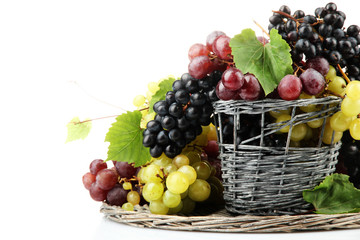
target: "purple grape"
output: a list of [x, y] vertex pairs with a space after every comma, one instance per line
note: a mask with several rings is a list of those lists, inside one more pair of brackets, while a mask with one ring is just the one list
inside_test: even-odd
[[128, 191], [124, 190], [122, 186], [123, 185], [117, 184], [107, 193], [106, 200], [110, 205], [122, 206], [123, 204], [127, 202], [127, 197]]
[[323, 76], [319, 72], [312, 68], [310, 68], [306, 70], [299, 77], [302, 83], [304, 92], [310, 95], [316, 95], [320, 93], [324, 90], [325, 84], [325, 80]]
[[116, 169], [118, 173], [121, 178], [131, 178], [136, 175], [135, 174], [137, 170], [134, 166], [126, 162], [116, 162], [115, 165]]

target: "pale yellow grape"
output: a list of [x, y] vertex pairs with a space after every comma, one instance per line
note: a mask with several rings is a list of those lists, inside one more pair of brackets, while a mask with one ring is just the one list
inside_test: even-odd
[[168, 175], [173, 172], [177, 171], [178, 168], [173, 164], [171, 163], [169, 164], [164, 167], [164, 171], [165, 175]]
[[350, 134], [351, 135], [353, 139], [358, 140], [360, 140], [360, 118], [355, 118], [357, 119], [354, 119], [351, 123], [349, 128]]
[[346, 115], [346, 116], [351, 117], [358, 115], [360, 112], [360, 98], [356, 100], [350, 99], [352, 98], [345, 97], [342, 102], [341, 105], [341, 112]]
[[154, 94], [160, 89], [158, 83], [156, 82], [152, 82], [148, 83], [148, 90], [153, 94]]
[[141, 200], [139, 193], [136, 191], [129, 191], [127, 195], [127, 201], [135, 206], [136, 205], [140, 203], [140, 198]]
[[131, 190], [132, 188], [132, 184], [129, 182], [124, 182], [123, 185], [124, 190]]
[[216, 141], [218, 140], [217, 137], [216, 128], [211, 122], [209, 125], [209, 131], [207, 135], [207, 137], [208, 141], [212, 141], [212, 140]]
[[286, 109], [273, 111], [269, 111], [270, 115], [275, 118], [277, 118], [282, 115], [286, 114], [289, 115], [291, 111], [291, 109], [289, 108]]
[[323, 124], [324, 119], [320, 118], [322, 119], [317, 119], [307, 122], [307, 125], [311, 128], [318, 128], [322, 126]]
[[277, 123], [285, 122], [279, 125], [281, 128], [280, 127], [279, 132], [286, 133], [289, 131], [290, 126], [281, 127], [281, 126], [286, 124], [287, 121], [291, 120], [291, 116], [287, 114], [282, 114], [284, 115], [280, 115], [276, 120], [276, 124]]
[[140, 183], [144, 184], [145, 182], [143, 177], [143, 173], [144, 173], [146, 167], [141, 167], [141, 168], [137, 174], [137, 178], [139, 178], [140, 182]]
[[208, 182], [202, 179], [196, 179], [194, 183], [193, 184], [189, 186], [189, 192], [188, 194], [189, 198], [193, 200], [193, 201], [200, 202], [204, 201], [210, 196], [211, 188]]
[[330, 64], [329, 69], [329, 70], [326, 76], [324, 77], [327, 79], [334, 79], [332, 78], [336, 77], [336, 69], [332, 66]]
[[[330, 124], [326, 124], [325, 127], [323, 137], [322, 139], [323, 143], [327, 144], [336, 143], [341, 140], [342, 136], [343, 136], [343, 132], [339, 131], [335, 131], [331, 128]], [[333, 134], [334, 132], [334, 137], [333, 142], [331, 142]]]
[[173, 208], [169, 208], [168, 213], [169, 214], [175, 214], [181, 211], [183, 207], [183, 201], [180, 201], [180, 204], [177, 206]]
[[162, 154], [160, 157], [156, 158], [152, 158], [152, 164], [157, 165], [161, 167], [164, 167], [171, 163], [172, 163], [172, 159], [171, 159], [168, 157], [163, 153]]
[[356, 80], [353, 80], [347, 85], [346, 90], [346, 97], [348, 97], [354, 100], [360, 99], [360, 81]]
[[147, 91], [146, 93], [146, 97], [149, 102], [151, 100], [153, 95], [155, 94], [150, 91]]
[[327, 86], [328, 90], [338, 95], [343, 96], [344, 96], [345, 92], [346, 84], [345, 78], [344, 80], [342, 77], [336, 76], [332, 79], [331, 79]]
[[175, 156], [172, 161], [172, 165], [173, 164], [178, 168], [179, 168], [185, 165], [189, 165], [190, 161], [188, 157], [187, 156], [183, 154], [178, 154], [180, 155]]
[[307, 125], [303, 123], [301, 124], [300, 124], [293, 126], [290, 138], [293, 141], [300, 141], [304, 139], [306, 135], [307, 131]]
[[189, 165], [191, 165], [197, 162], [201, 161], [201, 157], [200, 153], [193, 151], [190, 151], [183, 153], [188, 157], [190, 162]]
[[178, 169], [178, 171], [182, 172], [188, 177], [189, 183], [190, 184], [194, 183], [195, 179], [196, 181], [197, 175], [197, 174], [195, 170], [192, 166], [186, 165], [183, 166]]
[[172, 192], [178, 194], [180, 194], [186, 191], [189, 186], [189, 182], [188, 178], [184, 173], [177, 171], [176, 171], [169, 174], [166, 180], [166, 187]]
[[308, 126], [307, 129], [306, 134], [304, 138], [304, 140], [308, 140], [312, 139], [314, 134], [313, 135], [313, 131], [312, 128]]
[[349, 117], [344, 114], [340, 111], [331, 116], [330, 121], [330, 125], [333, 130], [337, 131], [341, 131], [341, 132], [345, 131], [349, 128], [350, 124], [352, 121], [353, 117]]
[[127, 202], [128, 203], [124, 203], [122, 206], [122, 210], [123, 209], [127, 211], [133, 211], [134, 209], [134, 207], [131, 203]]
[[169, 208], [174, 208], [179, 205], [181, 201], [181, 197], [180, 194], [175, 194], [168, 190], [166, 190], [163, 195], [162, 198], [163, 203]]
[[155, 200], [156, 200], [162, 197], [164, 191], [164, 187], [162, 183], [156, 182], [149, 182], [145, 184], [142, 191], [142, 194], [145, 200], [149, 202]]
[[205, 163], [204, 161], [200, 161], [193, 164], [192, 166], [195, 170], [197, 175], [197, 178], [205, 180], [209, 178], [211, 175], [211, 169], [209, 165], [210, 164]]
[[194, 211], [196, 205], [195, 201], [194, 201], [188, 197], [186, 197], [186, 198], [182, 200], [183, 204], [183, 206], [180, 212], [184, 214], [189, 214]]
[[[314, 112], [318, 110], [318, 107], [314, 104], [310, 104], [306, 106], [301, 106], [300, 109], [305, 112]], [[302, 92], [299, 97], [299, 99], [316, 99], [316, 96], [312, 95], [309, 95], [303, 92]]]
[[145, 104], [146, 99], [145, 96], [141, 95], [137, 95], [133, 100], [133, 104], [135, 107], [139, 107]]
[[148, 182], [161, 182], [163, 177], [163, 173], [160, 166], [153, 164], [149, 164], [144, 170], [142, 174], [142, 180], [147, 183]]
[[155, 200], [150, 202], [149, 207], [150, 212], [154, 214], [166, 215], [168, 213], [169, 209], [162, 201], [162, 199], [158, 199], [160, 200]]

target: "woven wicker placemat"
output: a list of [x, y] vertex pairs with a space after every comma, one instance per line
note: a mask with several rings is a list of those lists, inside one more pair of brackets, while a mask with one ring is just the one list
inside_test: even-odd
[[162, 229], [171, 230], [194, 231], [233, 233], [246, 233], [244, 232], [259, 233], [292, 232], [301, 231], [327, 230], [342, 229], [351, 229], [360, 228], [360, 213], [342, 214], [329, 215], [319, 214], [290, 215], [276, 216], [254, 216], [248, 215], [232, 216], [223, 209], [211, 214], [202, 216], [188, 216], [166, 215], [159, 215], [151, 214], [146, 206], [136, 208], [135, 211], [126, 211], [119, 207], [110, 205], [103, 203], [100, 210], [107, 218], [113, 221], [137, 227]]

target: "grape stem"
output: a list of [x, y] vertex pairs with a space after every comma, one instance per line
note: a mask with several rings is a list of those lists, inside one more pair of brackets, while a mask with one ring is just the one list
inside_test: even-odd
[[297, 22], [300, 20], [298, 19], [297, 19], [290, 15], [286, 13], [281, 11], [277, 11], [273, 10], [272, 12], [277, 13], [286, 17]]
[[304, 70], [294, 62], [293, 64], [297, 67], [296, 71], [294, 73], [295, 76], [297, 76], [298, 69], [299, 70], [303, 71], [302, 72], [306, 71]]
[[270, 36], [264, 29], [261, 25], [254, 20], [253, 21], [263, 32], [264, 33], [268, 36], [269, 39], [270, 37]]
[[343, 77], [347, 82], [349, 84], [351, 81], [348, 77], [343, 71], [340, 65], [338, 63], [337, 66], [339, 70]]

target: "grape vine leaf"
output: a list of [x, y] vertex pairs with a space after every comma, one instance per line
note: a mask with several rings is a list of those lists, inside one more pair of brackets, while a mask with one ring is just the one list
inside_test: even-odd
[[303, 196], [304, 200], [310, 203], [312, 203], [316, 210], [316, 213], [325, 214], [330, 214], [349, 213], [360, 212], [360, 190], [354, 187], [354, 186], [349, 180], [349, 176], [344, 174], [333, 174], [326, 177], [323, 182], [311, 190], [303, 190]]
[[66, 143], [77, 140], [84, 139], [87, 137], [90, 131], [92, 126], [92, 122], [88, 120], [88, 119], [81, 122], [79, 118], [80, 117], [74, 117], [67, 125], [67, 138], [65, 142]]
[[259, 41], [258, 41], [254, 31], [250, 29], [245, 29], [239, 34], [234, 36], [230, 41], [230, 46], [232, 50], [232, 53], [236, 67], [244, 73], [251, 73], [255, 75], [259, 81], [266, 95], [272, 92], [278, 85], [281, 80], [285, 75], [293, 73], [292, 62], [290, 51], [290, 47], [281, 36], [275, 28], [270, 31], [270, 42], [264, 45]]
[[164, 100], [167, 92], [170, 91], [172, 91], [172, 85], [175, 80], [175, 78], [171, 76], [170, 76], [166, 79], [162, 80], [159, 84], [159, 89], [152, 97], [149, 103], [149, 113], [155, 112], [153, 110], [153, 106], [157, 101]]
[[116, 118], [116, 122], [113, 123], [106, 135], [105, 141], [110, 143], [108, 147], [107, 158], [106, 160], [122, 161], [123, 162], [134, 163], [136, 167], [146, 164], [151, 158], [148, 148], [144, 147], [142, 143], [143, 137], [143, 129], [140, 128], [140, 124], [142, 116], [141, 111], [132, 111], [134, 112], [127, 111], [129, 112], [120, 115]]

